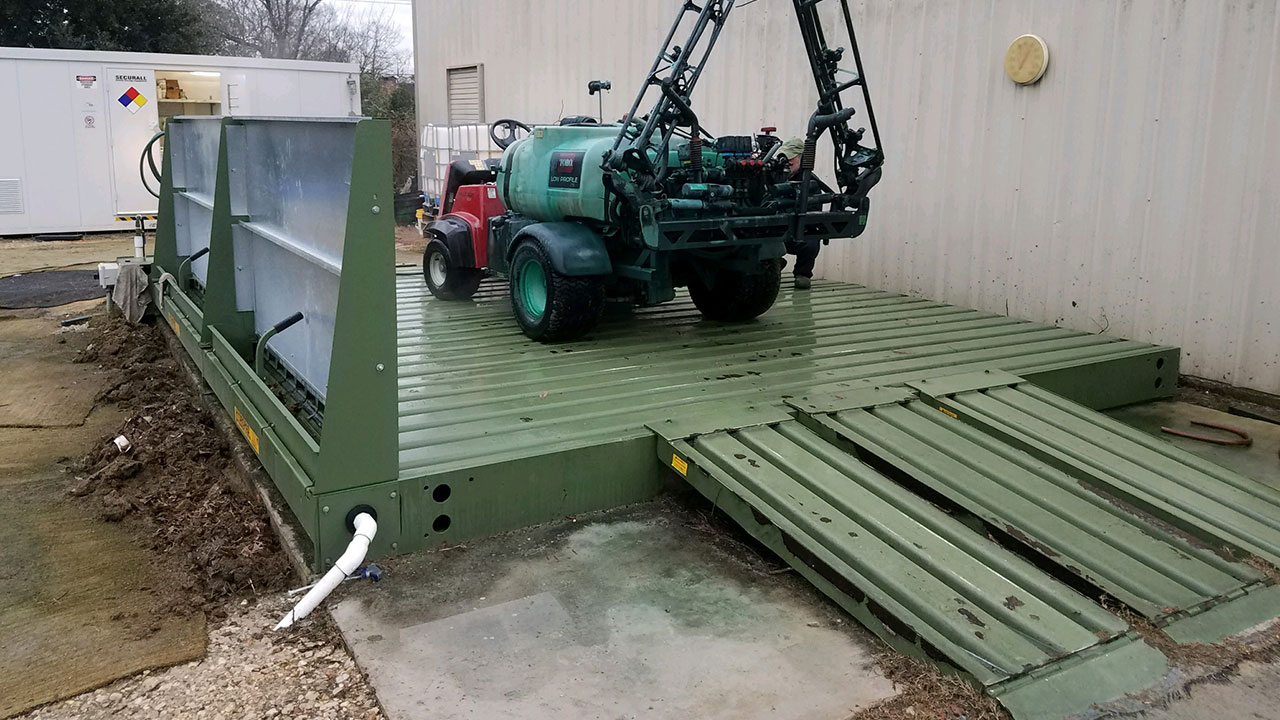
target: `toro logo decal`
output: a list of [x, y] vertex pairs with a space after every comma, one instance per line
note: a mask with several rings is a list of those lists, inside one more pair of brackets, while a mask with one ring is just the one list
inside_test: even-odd
[[568, 152], [562, 151], [553, 153], [551, 159], [549, 182], [549, 188], [572, 189], [579, 189], [581, 182], [581, 176], [583, 165], [584, 152]]
[[118, 98], [118, 102], [123, 106], [131, 113], [136, 114], [148, 101], [135, 87], [130, 86], [127, 91]]

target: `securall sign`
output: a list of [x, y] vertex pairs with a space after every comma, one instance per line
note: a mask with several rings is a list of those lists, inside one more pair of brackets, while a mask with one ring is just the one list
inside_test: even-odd
[[[130, 85], [126, 91], [116, 100], [132, 114], [136, 114], [149, 100], [134, 85]], [[145, 87], [148, 82], [148, 78], [142, 75], [116, 74], [114, 78], [116, 83], [128, 83], [141, 84]]]

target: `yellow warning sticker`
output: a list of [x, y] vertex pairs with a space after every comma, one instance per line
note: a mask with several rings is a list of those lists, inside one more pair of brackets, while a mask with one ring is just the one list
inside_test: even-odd
[[939, 406], [939, 410], [943, 413], [954, 419], [958, 419], [958, 415], [945, 407]]
[[236, 406], [234, 409], [234, 420], [237, 426], [249, 443], [256, 454], [260, 454], [259, 442], [258, 435], [250, 426], [245, 418]]
[[677, 455], [673, 454], [671, 464], [672, 467], [683, 476], [687, 475], [688, 463]]
[[180, 335], [180, 326], [176, 318], [170, 317], [169, 319], [169, 323], [174, 334], [176, 335]]

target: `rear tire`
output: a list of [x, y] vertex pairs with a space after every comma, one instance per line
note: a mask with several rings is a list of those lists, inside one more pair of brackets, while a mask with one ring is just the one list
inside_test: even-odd
[[513, 254], [509, 272], [512, 305], [517, 322], [526, 336], [537, 341], [546, 342], [569, 340], [582, 336], [598, 324], [605, 306], [605, 285], [601, 276], [568, 276], [558, 273], [553, 267], [545, 250], [539, 242], [531, 240], [520, 244]]
[[433, 240], [428, 245], [423, 257], [423, 268], [424, 278], [429, 289], [436, 298], [444, 300], [469, 300], [477, 290], [484, 276], [484, 272], [478, 269], [458, 267], [445, 244], [439, 240]]
[[709, 286], [700, 276], [695, 274], [688, 286], [691, 299], [705, 318], [725, 322], [741, 322], [755, 318], [770, 309], [776, 300], [780, 287], [783, 262], [780, 258], [762, 261], [757, 272], [747, 273], [719, 268], [712, 274]]

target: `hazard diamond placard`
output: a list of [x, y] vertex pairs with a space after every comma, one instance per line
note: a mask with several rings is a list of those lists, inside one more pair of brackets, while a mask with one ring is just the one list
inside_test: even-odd
[[130, 86], [127, 91], [118, 98], [118, 102], [123, 106], [131, 113], [137, 113], [148, 101], [135, 87]]

